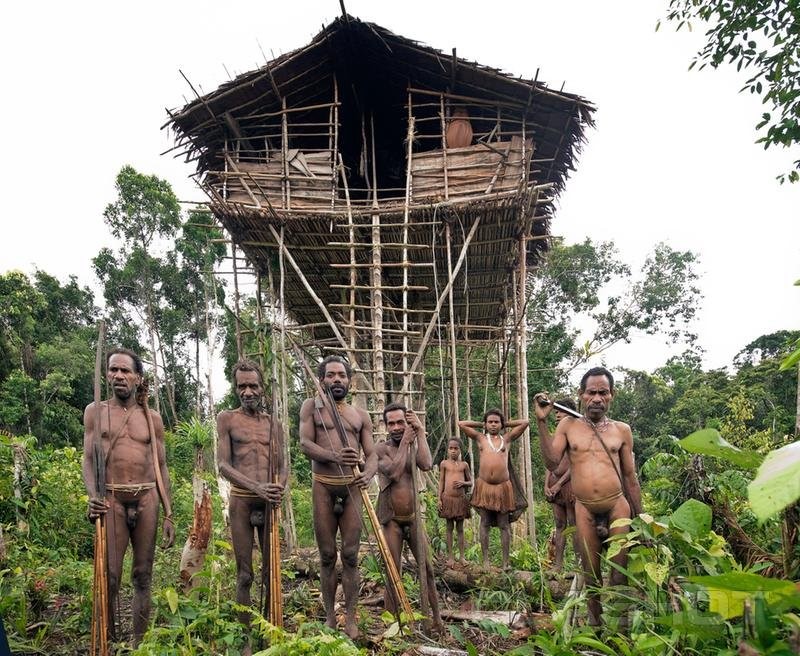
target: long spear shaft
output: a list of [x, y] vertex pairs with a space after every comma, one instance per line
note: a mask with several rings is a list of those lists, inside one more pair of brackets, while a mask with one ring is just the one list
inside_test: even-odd
[[[94, 563], [94, 585], [91, 650], [92, 655], [108, 656], [108, 618], [107, 561], [106, 555], [107, 545], [107, 535], [105, 515], [99, 515], [95, 520]], [[96, 350], [94, 386], [95, 429], [92, 443], [96, 493], [98, 498], [105, 499], [106, 492], [105, 469], [105, 457], [101, 443], [101, 378], [103, 345], [105, 338], [105, 323], [101, 319], [98, 323], [98, 338]]]
[[[280, 505], [270, 503], [270, 538], [269, 542], [270, 550], [270, 621], [273, 625], [283, 627], [283, 612], [281, 582], [281, 572], [280, 568], [281, 562], [280, 539]], [[279, 474], [275, 465], [278, 452], [278, 448], [273, 431], [276, 425], [277, 411], [277, 380], [272, 378], [272, 419], [270, 441], [270, 479], [272, 483], [277, 483]]]
[[[359, 488], [362, 499], [362, 504], [366, 510], [378, 544], [379, 550], [385, 566], [388, 578], [391, 583], [397, 598], [409, 622], [413, 616], [413, 610], [404, 589], [400, 575], [392, 557], [390, 550], [381, 526], [365, 488]], [[321, 402], [328, 401], [327, 406], [337, 432], [344, 447], [349, 446], [345, 429], [329, 388], [325, 391], [297, 345], [292, 343], [293, 348], [301, 364], [314, 384]], [[352, 469], [353, 475], [357, 477], [360, 473], [355, 465]]]

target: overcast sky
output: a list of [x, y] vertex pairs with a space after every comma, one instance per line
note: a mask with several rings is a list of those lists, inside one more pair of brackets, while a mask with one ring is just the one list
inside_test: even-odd
[[[755, 98], [737, 92], [744, 78], [731, 71], [687, 72], [688, 62], [702, 42], [701, 32], [675, 34], [671, 25], [654, 30], [667, 2], [633, 0], [611, 3], [591, 1], [527, 2], [376, 2], [345, 0], [349, 13], [448, 52], [455, 46], [460, 56], [531, 79], [534, 75], [551, 86], [582, 95], [597, 105], [596, 124], [559, 203], [552, 231], [572, 242], [590, 238], [615, 241], [624, 259], [637, 269], [657, 241], [699, 253], [703, 307], [695, 327], [711, 367], [725, 366], [745, 344], [764, 333], [800, 327], [800, 287], [791, 286], [800, 276], [800, 223], [797, 219], [800, 185], [779, 186], [775, 179], [800, 153], [760, 148], [753, 130], [763, 108]], [[229, 77], [254, 68], [273, 56], [304, 45], [340, 12], [337, 0], [306, 2], [145, 2], [15, 3], [7, 7], [0, 31], [4, 92], [0, 108], [5, 144], [0, 171], [4, 192], [0, 270], [41, 268], [62, 278], [74, 272], [83, 284], [95, 284], [89, 259], [112, 241], [102, 220], [103, 208], [115, 199], [114, 178], [123, 164], [168, 179], [182, 200], [204, 200], [188, 177], [194, 168], [161, 152], [173, 145], [171, 134], [159, 128], [167, 119], [165, 107], [176, 108], [194, 97], [178, 70], [207, 93]], [[611, 352], [607, 364], [652, 370], [677, 350], [651, 338]]]

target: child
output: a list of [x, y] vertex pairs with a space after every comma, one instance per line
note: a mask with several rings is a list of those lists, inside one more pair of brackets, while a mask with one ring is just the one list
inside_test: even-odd
[[453, 529], [455, 524], [458, 536], [461, 563], [465, 563], [465, 544], [463, 526], [463, 521], [470, 516], [470, 505], [466, 495], [466, 490], [472, 486], [472, 478], [469, 465], [461, 459], [462, 444], [458, 438], [451, 438], [448, 444], [448, 457], [440, 463], [438, 506], [439, 516], [446, 519], [447, 530], [446, 539], [448, 559], [448, 563], [452, 563], [454, 559], [453, 544]]

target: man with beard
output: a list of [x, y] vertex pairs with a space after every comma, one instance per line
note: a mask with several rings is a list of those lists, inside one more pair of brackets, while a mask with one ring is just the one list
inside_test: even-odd
[[[162, 530], [164, 548], [171, 546], [175, 538], [173, 522], [168, 510], [171, 506], [168, 471], [166, 467], [163, 424], [159, 414], [149, 409], [146, 404], [147, 391], [141, 359], [131, 351], [119, 348], [111, 351], [106, 358], [106, 375], [112, 391], [112, 399], [100, 403], [99, 410], [93, 402], [86, 407], [84, 415], [84, 437], [83, 478], [89, 498], [88, 514], [91, 520], [106, 514], [109, 616], [113, 618], [113, 605], [119, 590], [124, 556], [129, 541], [132, 545], [133, 623], [133, 643], [138, 644], [148, 625], [151, 605], [151, 585], [160, 496], [166, 510]], [[100, 423], [100, 445], [105, 458], [106, 498], [98, 497], [93, 449], [98, 419]], [[153, 430], [151, 435], [146, 412], [150, 414]], [[159, 476], [164, 489], [158, 489]]]
[[[384, 407], [383, 416], [389, 438], [377, 445], [379, 493], [377, 505], [377, 515], [398, 572], [402, 573], [401, 557], [404, 540], [408, 543], [417, 563], [420, 574], [425, 569], [429, 602], [433, 613], [434, 625], [438, 628], [442, 626], [438, 608], [438, 601], [432, 569], [428, 567], [426, 554], [419, 551], [418, 531], [422, 530], [419, 524], [422, 518], [417, 517], [415, 511], [415, 493], [413, 483], [411, 450], [417, 441], [416, 466], [423, 471], [429, 471], [432, 467], [432, 457], [425, 433], [419, 419], [413, 411], [398, 403], [391, 403]], [[393, 591], [387, 586], [384, 593], [385, 609], [396, 615], [398, 601]]]
[[[569, 458], [572, 485], [575, 502], [576, 541], [583, 566], [585, 579], [590, 591], [588, 599], [588, 619], [590, 625], [597, 626], [601, 621], [601, 605], [597, 587], [602, 584], [600, 555], [603, 548], [603, 538], [615, 520], [634, 516], [641, 511], [641, 493], [635, 470], [632, 433], [629, 426], [621, 422], [609, 420], [606, 416], [613, 398], [614, 382], [612, 374], [604, 367], [595, 367], [586, 372], [581, 381], [579, 391], [585, 414], [579, 419], [567, 417], [560, 421], [551, 439], [546, 420], [552, 406], [544, 393], [535, 395], [535, 408], [541, 449], [547, 468], [556, 467], [566, 453]], [[623, 550], [612, 559], [621, 569], [611, 568], [610, 585], [624, 584], [626, 576], [622, 573], [627, 565], [627, 549]], [[625, 525], [611, 528], [610, 535], [628, 532], [629, 528]]]
[[[237, 571], [236, 602], [247, 607], [251, 602], [250, 590], [253, 578], [252, 554], [255, 528], [260, 542], [264, 540], [264, 527], [268, 519], [268, 504], [279, 505], [286, 487], [287, 472], [283, 455], [284, 441], [282, 424], [262, 409], [264, 389], [263, 375], [256, 363], [241, 359], [233, 368], [232, 373], [235, 392], [241, 402], [238, 409], [221, 413], [217, 420], [219, 473], [231, 483], [229, 514], [232, 539]], [[277, 475], [277, 483], [268, 478], [271, 463]], [[249, 623], [249, 613], [241, 613], [242, 623]], [[262, 555], [267, 546], [261, 543]], [[270, 463], [274, 452], [276, 461]]]
[[[476, 441], [479, 451], [479, 466], [471, 501], [480, 516], [480, 540], [484, 567], [489, 566], [489, 530], [492, 525], [498, 526], [501, 534], [502, 566], [506, 570], [509, 565], [510, 535], [509, 514], [515, 507], [515, 495], [509, 467], [509, 456], [511, 443], [522, 435], [529, 424], [528, 419], [519, 419], [506, 422], [500, 409], [492, 408], [485, 413], [483, 422], [469, 421], [459, 421], [459, 428], [468, 437]], [[506, 434], [502, 432], [504, 428], [511, 428]]]
[[[333, 418], [323, 399], [317, 396], [305, 400], [301, 407], [299, 431], [301, 450], [312, 460], [312, 499], [315, 536], [320, 554], [321, 568], [320, 579], [327, 626], [336, 629], [335, 596], [337, 584], [336, 562], [337, 558], [336, 534], [341, 532], [342, 583], [345, 601], [345, 632], [351, 639], [358, 636], [355, 611], [359, 587], [358, 554], [361, 531], [361, 496], [356, 487], [366, 487], [375, 474], [377, 463], [373, 442], [371, 421], [367, 413], [346, 403], [352, 372], [350, 365], [340, 356], [332, 355], [322, 360], [317, 371], [321, 385], [331, 391], [347, 437], [347, 446], [343, 446]], [[361, 470], [357, 475], [352, 468], [360, 466]], [[365, 463], [360, 463], [361, 452]]]

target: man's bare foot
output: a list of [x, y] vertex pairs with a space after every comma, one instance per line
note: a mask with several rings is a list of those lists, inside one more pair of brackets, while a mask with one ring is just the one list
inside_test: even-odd
[[360, 636], [359, 630], [356, 623], [355, 618], [348, 618], [345, 622], [344, 632], [351, 640], [355, 640]]
[[454, 565], [454, 560], [452, 557], [448, 557], [446, 561], [446, 566], [449, 567], [453, 567]]
[[329, 617], [326, 619], [325, 626], [334, 630], [338, 628], [337, 620], [335, 616], [333, 618]]

